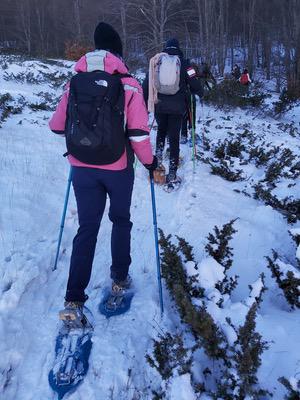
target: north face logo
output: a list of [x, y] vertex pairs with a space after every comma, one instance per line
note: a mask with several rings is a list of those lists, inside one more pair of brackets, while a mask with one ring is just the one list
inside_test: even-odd
[[84, 138], [80, 140], [80, 143], [85, 146], [89, 146], [93, 143], [86, 137], [84, 137]]
[[102, 86], [107, 87], [108, 86], [108, 82], [105, 80], [99, 80], [94, 82], [99, 86]]

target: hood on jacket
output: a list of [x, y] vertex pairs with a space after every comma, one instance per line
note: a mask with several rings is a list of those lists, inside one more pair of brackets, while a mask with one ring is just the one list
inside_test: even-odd
[[175, 55], [179, 56], [179, 57], [182, 61], [184, 58], [182, 51], [178, 48], [174, 47], [167, 47], [162, 51], [170, 55]]
[[111, 52], [104, 50], [96, 50], [86, 54], [80, 58], [75, 65], [75, 72], [81, 72], [104, 71], [113, 74], [119, 73], [122, 74], [128, 74], [128, 69], [122, 60]]

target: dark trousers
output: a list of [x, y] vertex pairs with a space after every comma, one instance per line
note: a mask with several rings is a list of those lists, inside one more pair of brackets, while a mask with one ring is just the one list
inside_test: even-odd
[[101, 221], [105, 209], [107, 194], [110, 200], [109, 217], [113, 225], [111, 236], [111, 253], [112, 257], [111, 272], [111, 278], [116, 281], [123, 281], [127, 276], [131, 262], [130, 251], [130, 234], [132, 226], [130, 219], [130, 209], [134, 178], [134, 174], [132, 166], [120, 171], [112, 171], [93, 168], [77, 167], [73, 167], [73, 176], [72, 181], [77, 204], [79, 223], [79, 229], [73, 241], [73, 246], [65, 301], [82, 301], [86, 300], [85, 291], [90, 279], [98, 233]]
[[[185, 115], [183, 116], [181, 130], [181, 136], [187, 138], [188, 131], [188, 127], [190, 130], [192, 127], [192, 121], [194, 125], [195, 128], [196, 124], [196, 99], [195, 95], [192, 95], [193, 101], [192, 105], [191, 104], [191, 100], [189, 97], [189, 104], [188, 109]], [[193, 122], [192, 119], [192, 110], [191, 106], [194, 106], [193, 107]]]
[[164, 148], [167, 135], [169, 140], [170, 154], [170, 170], [176, 172], [178, 167], [179, 159], [179, 142], [180, 132], [182, 121], [182, 115], [177, 114], [166, 114], [157, 113], [155, 116], [158, 126], [156, 142], [156, 156], [161, 159]]
[[183, 137], [187, 138], [188, 132], [188, 127], [190, 128], [189, 120], [189, 116], [187, 112], [183, 117], [182, 121], [181, 132], [181, 137]]

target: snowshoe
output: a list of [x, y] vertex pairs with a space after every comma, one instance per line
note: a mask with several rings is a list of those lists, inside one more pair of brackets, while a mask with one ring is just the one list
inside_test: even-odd
[[182, 182], [180, 177], [169, 174], [167, 177], [166, 182], [166, 183], [164, 186], [164, 191], [166, 191], [168, 193], [178, 190]]
[[188, 140], [187, 136], [181, 136], [180, 143], [181, 144], [185, 144], [189, 141]]
[[83, 311], [84, 305], [84, 303], [75, 301], [76, 302], [65, 302], [64, 307], [65, 305], [65, 308], [59, 312], [59, 318], [64, 324], [68, 329], [78, 329], [86, 327], [90, 327], [91, 325], [88, 320]]
[[166, 171], [164, 166], [162, 165], [164, 164], [160, 164], [156, 169], [156, 170], [153, 171], [153, 175], [154, 183], [161, 185], [165, 184], [166, 180]]
[[[88, 322], [84, 327], [82, 324], [80, 328], [69, 327], [65, 319], [62, 319], [63, 323], [56, 338], [55, 353], [55, 357], [53, 367], [49, 373], [48, 380], [51, 387], [58, 395], [59, 400], [63, 399], [66, 393], [74, 392], [82, 382], [89, 369], [89, 358], [92, 347], [93, 326], [92, 325], [93, 317], [90, 311], [85, 307], [83, 307], [82, 312], [85, 318]], [[70, 321], [74, 321], [72, 316]]]
[[113, 282], [111, 290], [107, 289], [104, 292], [103, 298], [99, 306], [99, 311], [108, 318], [112, 316], [120, 315], [124, 313], [129, 310], [131, 305], [131, 301], [134, 295], [133, 289], [132, 291], [131, 286], [132, 281], [129, 274], [125, 281], [119, 282]]

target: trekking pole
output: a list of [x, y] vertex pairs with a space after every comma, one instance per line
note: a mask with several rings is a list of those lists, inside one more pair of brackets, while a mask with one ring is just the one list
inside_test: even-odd
[[193, 163], [193, 173], [195, 173], [195, 163], [196, 159], [195, 155], [196, 151], [195, 144], [195, 133], [194, 116], [194, 108], [193, 97], [191, 93], [191, 109], [192, 127], [192, 143], [193, 153], [192, 157]]
[[154, 235], [156, 252], [157, 274], [158, 284], [159, 294], [160, 308], [161, 312], [161, 316], [163, 316], [164, 311], [163, 300], [162, 285], [161, 280], [161, 269], [160, 260], [159, 249], [158, 236], [157, 223], [156, 206], [155, 197], [154, 182], [154, 178], [153, 171], [149, 171], [150, 179], [151, 194], [152, 204], [153, 219]]
[[152, 130], [154, 125], [155, 117], [154, 115], [153, 118], [152, 124], [151, 124], [149, 133], [151, 133]]
[[57, 265], [59, 254], [62, 237], [64, 227], [65, 219], [67, 208], [69, 198], [71, 182], [72, 180], [72, 167], [70, 167], [69, 175], [68, 180], [67, 187], [64, 204], [62, 216], [60, 225], [60, 229], [56, 254], [54, 266], [52, 270], [54, 271], [57, 269]]

